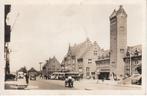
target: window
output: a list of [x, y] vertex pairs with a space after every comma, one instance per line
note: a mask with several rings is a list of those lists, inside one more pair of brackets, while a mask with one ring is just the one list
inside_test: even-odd
[[95, 75], [95, 72], [91, 72], [92, 75]]
[[125, 50], [124, 49], [120, 49], [120, 52], [123, 53], [124, 53]]
[[88, 72], [87, 71], [86, 76], [90, 76], [90, 72]]
[[120, 26], [120, 31], [124, 31], [124, 26]]
[[89, 72], [90, 70], [90, 68], [88, 67], [86, 67], [86, 72]]
[[86, 76], [90, 76], [90, 68], [88, 67], [86, 67]]
[[88, 62], [88, 64], [91, 64], [93, 62]]
[[92, 59], [88, 59], [88, 61], [92, 61]]
[[138, 60], [135, 60], [135, 64], [138, 64]]
[[97, 55], [97, 51], [94, 51], [94, 55]]
[[77, 60], [80, 64], [81, 63], [83, 62], [83, 58], [81, 58]]
[[88, 59], [88, 64], [91, 64], [92, 63], [92, 59]]

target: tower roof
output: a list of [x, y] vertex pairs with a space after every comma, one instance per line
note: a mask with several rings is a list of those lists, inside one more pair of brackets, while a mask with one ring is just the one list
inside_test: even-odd
[[116, 12], [115, 8], [114, 10], [110, 16], [110, 18], [111, 18], [115, 17], [117, 12]]
[[123, 13], [126, 17], [127, 15], [122, 5], [121, 4], [118, 10], [116, 15], [118, 15], [122, 13], [122, 15]]
[[70, 44], [69, 43], [68, 54], [69, 55], [71, 55], [72, 52]]
[[115, 8], [114, 10], [110, 16], [109, 18], [111, 19], [112, 18], [119, 15], [119, 14], [123, 14], [124, 16], [128, 16], [127, 15], [122, 5], [120, 5], [118, 10], [116, 12]]

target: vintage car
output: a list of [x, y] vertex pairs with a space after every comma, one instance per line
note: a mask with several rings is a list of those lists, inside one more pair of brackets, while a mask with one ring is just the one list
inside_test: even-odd
[[66, 79], [65, 78], [65, 73], [59, 72], [55, 72], [51, 75], [51, 79], [62, 80]]
[[35, 74], [31, 74], [30, 76], [30, 80], [36, 80], [36, 75]]
[[23, 72], [18, 72], [17, 79], [17, 88], [19, 89], [23, 89], [27, 87], [25, 75], [27, 75]]
[[66, 77], [70, 76], [75, 80], [77, 81], [80, 80], [80, 76], [79, 73], [75, 72], [66, 72], [65, 74], [65, 78], [68, 78]]

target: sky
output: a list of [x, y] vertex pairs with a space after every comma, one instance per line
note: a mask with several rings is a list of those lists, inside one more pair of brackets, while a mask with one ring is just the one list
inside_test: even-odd
[[[21, 67], [26, 66], [28, 70], [32, 67], [38, 70], [40, 67], [39, 62], [43, 62], [51, 57], [56, 56], [60, 63], [67, 52], [69, 44], [73, 46], [75, 43], [77, 44], [86, 40], [87, 36], [92, 42], [97, 41], [100, 47], [105, 49], [109, 49], [110, 43], [109, 45], [110, 39], [110, 26], [109, 17], [115, 8], [116, 10], [119, 8], [119, 4], [81, 4], [83, 5], [75, 4], [60, 4], [56, 5], [40, 4], [16, 4], [12, 6], [11, 11], [8, 16], [8, 21], [6, 22], [12, 26], [10, 47], [11, 51], [10, 58], [10, 67], [11, 71], [16, 71]], [[139, 44], [142, 44], [143, 20], [144, 20], [141, 14], [143, 14], [142, 6], [138, 4], [122, 4], [125, 10], [128, 15], [127, 20], [127, 45], [131, 46]]]

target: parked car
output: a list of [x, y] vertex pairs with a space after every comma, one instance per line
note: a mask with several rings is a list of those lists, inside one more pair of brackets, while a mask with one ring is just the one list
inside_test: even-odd
[[134, 74], [131, 76], [132, 84], [140, 84], [141, 82], [140, 81], [142, 80], [142, 76], [139, 74]]
[[74, 72], [69, 72], [65, 73], [65, 78], [69, 77], [67, 76], [72, 76], [73, 79], [77, 81], [80, 80], [80, 75], [78, 73]]
[[31, 74], [30, 76], [30, 80], [36, 80], [36, 75], [35, 74]]
[[19, 89], [23, 89], [27, 87], [27, 85], [25, 75], [27, 75], [23, 72], [18, 72], [17, 79], [17, 88]]
[[51, 79], [55, 79], [55, 75], [51, 75], [50, 78]]
[[59, 72], [55, 72], [51, 75], [51, 79], [62, 80], [66, 79], [65, 78], [65, 73]]

